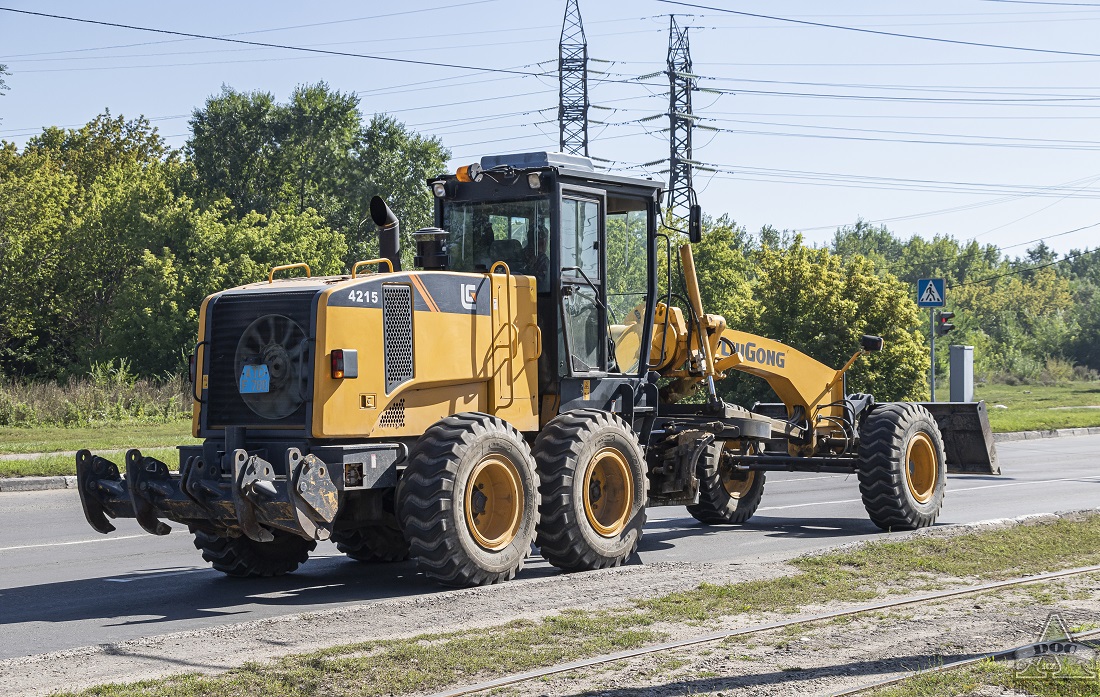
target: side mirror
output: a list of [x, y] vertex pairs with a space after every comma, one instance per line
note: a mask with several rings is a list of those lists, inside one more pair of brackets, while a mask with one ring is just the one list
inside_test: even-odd
[[697, 243], [701, 241], [702, 231], [702, 216], [701, 207], [698, 203], [689, 207], [688, 235], [690, 243]]
[[882, 337], [871, 335], [863, 335], [861, 338], [860, 345], [863, 352], [878, 352], [882, 350], [884, 346], [884, 341]]

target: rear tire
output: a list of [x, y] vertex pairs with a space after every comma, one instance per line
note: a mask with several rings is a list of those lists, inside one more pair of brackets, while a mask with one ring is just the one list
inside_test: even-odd
[[217, 570], [229, 576], [240, 578], [280, 576], [292, 572], [308, 559], [309, 553], [315, 549], [316, 541], [308, 540], [286, 532], [275, 530], [273, 541], [264, 543], [257, 542], [245, 536], [235, 537], [221, 537], [195, 530], [194, 545], [201, 551], [203, 559], [209, 563]]
[[383, 524], [377, 524], [333, 534], [332, 538], [336, 543], [338, 550], [354, 560], [364, 563], [387, 563], [404, 561], [410, 557], [410, 546], [400, 529]]
[[533, 448], [540, 478], [543, 510], [538, 526], [536, 542], [545, 558], [553, 565], [565, 571], [582, 571], [619, 566], [637, 549], [645, 522], [648, 485], [644, 456], [636, 435], [622, 419], [608, 412], [587, 409], [565, 413], [554, 418], [537, 437]]
[[538, 511], [537, 477], [530, 449], [519, 432], [499, 418], [479, 413], [467, 413], [444, 418], [428, 429], [411, 450], [409, 462], [397, 490], [397, 513], [411, 552], [425, 576], [448, 586], [474, 586], [498, 583], [512, 579], [521, 568], [533, 542]]
[[688, 512], [697, 520], [707, 525], [740, 524], [749, 520], [758, 508], [762, 498], [766, 477], [764, 471], [732, 472], [722, 462], [723, 442], [718, 442], [711, 446], [701, 457], [697, 466], [699, 482], [699, 503], [687, 506]]
[[940, 513], [946, 482], [946, 458], [942, 437], [933, 416], [920, 405], [909, 403], [889, 403], [875, 406], [864, 422], [860, 435], [858, 475], [863, 502], [872, 522], [884, 530], [911, 530], [932, 525]]

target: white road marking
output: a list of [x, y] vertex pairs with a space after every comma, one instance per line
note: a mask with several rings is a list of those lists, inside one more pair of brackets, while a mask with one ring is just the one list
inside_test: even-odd
[[255, 594], [246, 596], [247, 598], [264, 599], [282, 599], [294, 597], [306, 591], [318, 590], [338, 587], [342, 587], [346, 584], [341, 583], [333, 584], [309, 586], [265, 593]]
[[1023, 481], [962, 488], [956, 489], [950, 489], [951, 492], [964, 491], [968, 491], [1026, 485], [1052, 483], [1072, 481], [1097, 480], [1100, 476], [1086, 476], [1082, 477], [1071, 477], [1055, 479], [1031, 481]]
[[846, 500], [825, 501], [817, 502], [813, 502], [780, 506], [761, 507], [756, 510], [759, 512], [773, 510], [783, 510], [787, 509], [811, 506], [841, 504], [857, 502], [861, 501], [861, 499], [850, 499]]
[[0, 548], [0, 552], [49, 547], [74, 545], [140, 538], [149, 537], [148, 533], [137, 535], [120, 536], [61, 542], [44, 543], [31, 545], [16, 546]]
[[855, 476], [855, 472], [848, 474], [839, 474], [805, 477], [789, 479], [773, 479], [768, 482], [768, 486], [792, 482], [838, 478], [843, 478]]
[[[146, 534], [119, 536], [81, 540], [6, 547], [0, 548], [1, 552], [96, 543], [150, 537]], [[1032, 485], [1073, 481], [1084, 481], [1099, 480], [1100, 476], [1085, 476], [1029, 481], [1024, 481], [985, 485], [973, 487], [951, 488], [950, 493], [1026, 485]], [[860, 498], [842, 500], [811, 502], [781, 506], [768, 506], [759, 508], [758, 511], [783, 510], [802, 507], [825, 505], [831, 505], [861, 502]], [[781, 480], [776, 480], [771, 483], [789, 482], [840, 477], [846, 477], [851, 475], [834, 475], [821, 477], [808, 477], [799, 479]], [[310, 558], [315, 559], [326, 558], [325, 556], [319, 555]], [[335, 557], [343, 555], [331, 555]]]
[[[961, 488], [951, 488], [948, 492], [952, 494], [960, 492], [1025, 485], [1032, 485], [1070, 481], [1099, 480], [1100, 476], [1090, 476], [1086, 477], [1073, 477], [1043, 480], [1013, 482]], [[842, 504], [859, 502], [863, 499], [848, 499], [831, 501], [811, 502], [781, 506], [760, 507], [757, 511], [781, 510], [809, 506]]]

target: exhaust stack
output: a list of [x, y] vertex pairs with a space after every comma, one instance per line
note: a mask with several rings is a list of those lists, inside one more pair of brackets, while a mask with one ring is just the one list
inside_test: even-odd
[[373, 196], [370, 202], [370, 212], [373, 222], [379, 227], [380, 241], [380, 255], [390, 260], [394, 271], [400, 271], [400, 225], [399, 220], [380, 196]]

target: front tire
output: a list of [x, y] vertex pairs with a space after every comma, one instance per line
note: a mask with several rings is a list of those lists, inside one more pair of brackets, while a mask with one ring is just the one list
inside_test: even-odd
[[946, 458], [942, 437], [933, 416], [920, 405], [909, 403], [889, 403], [876, 406], [866, 419], [860, 435], [858, 475], [863, 502], [872, 521], [883, 530], [911, 530], [932, 525], [940, 513], [946, 482]]
[[551, 564], [565, 571], [581, 571], [619, 566], [637, 549], [644, 527], [648, 488], [644, 456], [636, 435], [622, 419], [608, 412], [587, 409], [565, 413], [554, 418], [537, 437], [533, 448], [540, 478], [543, 510], [537, 529], [536, 543]]
[[397, 494], [397, 512], [404, 534], [424, 576], [448, 586], [472, 586], [492, 584], [512, 579], [521, 568], [533, 542], [538, 511], [537, 479], [530, 449], [518, 431], [499, 418], [479, 413], [467, 413], [444, 418], [428, 429], [412, 449], [408, 465], [400, 481]]
[[740, 524], [749, 520], [760, 505], [766, 478], [764, 471], [734, 472], [723, 462], [724, 443], [718, 442], [709, 447], [700, 459], [697, 467], [699, 482], [699, 503], [687, 506], [688, 512], [697, 520], [707, 525]]
[[272, 542], [257, 542], [245, 536], [235, 537], [221, 537], [195, 530], [194, 545], [201, 551], [203, 559], [209, 563], [217, 570], [229, 576], [240, 578], [280, 576], [292, 572], [308, 559], [309, 553], [315, 549], [317, 541], [305, 539], [287, 532], [276, 530]]

